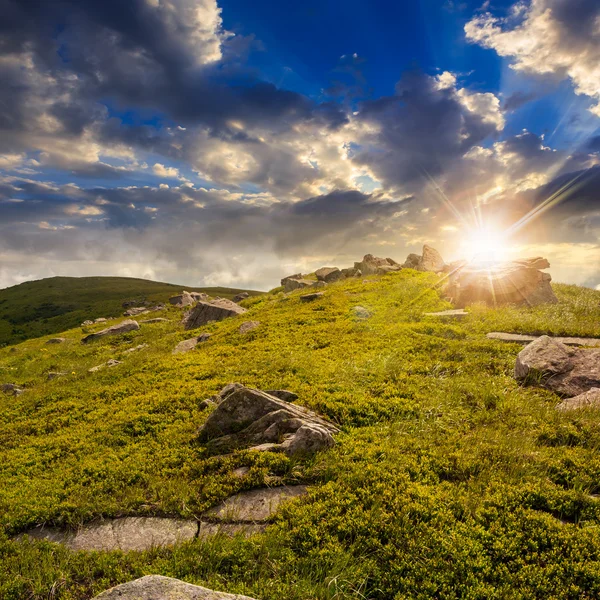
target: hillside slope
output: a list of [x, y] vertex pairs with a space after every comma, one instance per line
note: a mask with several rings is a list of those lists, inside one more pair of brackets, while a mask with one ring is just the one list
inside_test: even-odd
[[[0, 394], [0, 599], [85, 600], [112, 586], [152, 572], [263, 600], [339, 600], [600, 598], [600, 429], [597, 410], [568, 414], [554, 410], [559, 398], [547, 390], [521, 387], [511, 375], [520, 346], [487, 339], [484, 333], [496, 330], [600, 337], [600, 292], [569, 286], [554, 286], [561, 304], [530, 309], [470, 307], [470, 314], [462, 323], [424, 316], [424, 312], [449, 308], [433, 288], [436, 276], [407, 270], [381, 277], [345, 281], [325, 288], [323, 297], [311, 303], [300, 302], [301, 293], [264, 295], [244, 301], [249, 313], [199, 329], [212, 337], [187, 354], [171, 355], [176, 343], [191, 336], [180, 326], [181, 312], [171, 306], [162, 315], [172, 321], [142, 326], [139, 331], [84, 345], [79, 327], [63, 333], [66, 343], [47, 346], [45, 337], [0, 350], [0, 382], [16, 382], [27, 390], [19, 397]], [[12, 537], [40, 524], [72, 528], [95, 519], [129, 515], [195, 517], [237, 491], [283, 483], [309, 483], [309, 498], [284, 509], [276, 523], [255, 537], [197, 539], [175, 547], [138, 552], [74, 552], [52, 543]], [[299, 394], [298, 403], [334, 421], [341, 429], [336, 446], [304, 464], [280, 454], [243, 451], [211, 458], [195, 438], [211, 410], [199, 403], [233, 380], [259, 389], [287, 389]], [[87, 370], [114, 357], [123, 363], [91, 374]], [[238, 333], [241, 322], [256, 320], [261, 325], [245, 335]], [[364, 320], [355, 316], [354, 306], [365, 307], [372, 315]], [[249, 466], [248, 475], [241, 480], [233, 470]], [[49, 382], [50, 371], [67, 373]], [[135, 353], [125, 351], [140, 344], [149, 344]]]
[[[206, 288], [186, 288], [182, 286], [134, 278], [116, 277], [54, 277], [25, 283], [9, 288], [0, 290], [0, 347], [29, 339], [63, 331], [77, 326], [85, 320], [103, 317], [114, 317], [123, 313], [122, 302], [130, 300], [146, 300], [151, 303], [166, 302], [170, 296], [180, 293], [182, 289], [207, 293], [213, 296], [231, 297], [244, 290], [218, 287]], [[249, 292], [255, 294], [260, 292]]]

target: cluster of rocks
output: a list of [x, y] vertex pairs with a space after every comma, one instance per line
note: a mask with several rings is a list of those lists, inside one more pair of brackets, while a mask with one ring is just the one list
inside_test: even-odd
[[516, 379], [521, 381], [528, 385], [536, 385], [552, 391], [566, 399], [557, 407], [561, 410], [568, 410], [591, 406], [600, 406], [600, 347], [595, 348], [583, 347], [571, 347], [556, 339], [546, 336], [541, 336], [524, 348], [517, 357], [514, 374]]
[[137, 316], [145, 314], [152, 312], [160, 311], [165, 309], [165, 304], [159, 304], [152, 307], [147, 307], [143, 306], [139, 307], [133, 307], [126, 310], [123, 314], [125, 316]]
[[198, 440], [206, 445], [211, 454], [224, 454], [241, 449], [248, 449], [262, 451], [283, 452], [289, 456], [300, 456], [310, 454], [334, 445], [333, 435], [339, 431], [334, 425], [308, 409], [289, 403], [290, 393], [283, 390], [266, 392], [246, 387], [240, 384], [229, 384], [219, 394], [208, 401], [217, 405], [198, 433]]
[[103, 323], [107, 321], [107, 319], [102, 317], [103, 318], [98, 318], [94, 320], [86, 320], [80, 325], [83, 327], [91, 326], [95, 324], [98, 324]]

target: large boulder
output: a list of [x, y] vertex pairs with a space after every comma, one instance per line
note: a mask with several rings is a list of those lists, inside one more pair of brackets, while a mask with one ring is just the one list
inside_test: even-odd
[[219, 321], [245, 313], [247, 310], [229, 299], [217, 298], [209, 302], [210, 301], [200, 301], [188, 312], [184, 320], [184, 328], [187, 330], [195, 329], [203, 326], [212, 321]]
[[354, 262], [354, 269], [361, 272], [361, 275], [382, 274], [392, 271], [397, 271], [402, 269], [402, 266], [392, 259], [390, 258], [382, 258], [376, 257], [371, 254], [364, 255], [362, 262]]
[[241, 292], [233, 297], [231, 301], [238, 303], [246, 299], [250, 296], [248, 292]]
[[107, 328], [98, 332], [93, 333], [83, 338], [81, 342], [86, 343], [109, 336], [117, 335], [141, 329], [138, 322], [134, 320], [125, 320], [120, 323]]
[[294, 290], [309, 287], [315, 282], [313, 281], [304, 279], [301, 273], [300, 273], [286, 277], [281, 280], [281, 284], [283, 287], [286, 293], [294, 291]]
[[318, 281], [321, 281], [327, 283], [332, 283], [341, 280], [345, 277], [338, 267], [322, 267], [315, 272]]
[[538, 385], [566, 397], [578, 396], [594, 388], [600, 387], [600, 348], [572, 348], [548, 336], [542, 336], [521, 350], [517, 358], [514, 374], [516, 379], [523, 381], [529, 385]]
[[334, 445], [333, 435], [339, 431], [335, 426], [308, 409], [290, 403], [262, 391], [234, 384], [222, 389], [220, 403], [201, 428], [198, 434], [199, 441], [207, 444], [209, 452], [224, 454], [237, 449], [250, 448], [284, 452], [291, 456], [309, 454]]
[[423, 245], [423, 252], [418, 265], [417, 270], [438, 273], [444, 271], [445, 263], [440, 253], [435, 249], [427, 245]]
[[187, 292], [188, 291], [184, 291], [180, 294], [169, 298], [169, 302], [174, 306], [181, 308], [193, 305], [196, 301], [193, 295]]
[[568, 411], [586, 409], [597, 409], [600, 405], [600, 388], [591, 388], [589, 391], [571, 398], [564, 399], [557, 407], [557, 410], [565, 412]]
[[145, 307], [133, 307], [128, 309], [124, 312], [124, 316], [136, 316], [147, 313], [150, 311]]
[[246, 596], [218, 592], [202, 587], [190, 584], [173, 578], [156, 575], [148, 575], [141, 578], [112, 588], [96, 596], [94, 600], [254, 600]]
[[535, 306], [548, 303], [553, 304], [558, 302], [550, 283], [552, 279], [550, 275], [528, 265], [544, 266], [548, 264], [544, 259], [531, 259], [531, 261], [517, 261], [483, 266], [469, 265], [458, 269], [449, 275], [448, 283], [445, 289], [446, 294], [456, 306], [460, 308], [476, 302], [483, 302], [491, 306], [495, 306], [511, 304], [522, 306]]

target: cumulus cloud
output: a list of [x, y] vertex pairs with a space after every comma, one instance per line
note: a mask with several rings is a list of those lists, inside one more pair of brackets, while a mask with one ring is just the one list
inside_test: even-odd
[[508, 17], [500, 18], [487, 13], [475, 17], [465, 25], [466, 36], [470, 41], [495, 50], [499, 55], [512, 58], [512, 69], [542, 75], [551, 75], [572, 80], [576, 93], [589, 96], [598, 102], [590, 109], [600, 117], [600, 4], [595, 0], [531, 0], [530, 4], [517, 3]]

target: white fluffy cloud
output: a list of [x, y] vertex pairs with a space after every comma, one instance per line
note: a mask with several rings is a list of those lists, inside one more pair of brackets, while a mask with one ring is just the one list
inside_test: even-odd
[[517, 3], [508, 18], [499, 18], [487, 13], [476, 17], [465, 25], [467, 40], [495, 50], [500, 56], [512, 57], [511, 67], [517, 70], [542, 75], [551, 75], [572, 80], [576, 93], [589, 96], [599, 103], [590, 109], [600, 117], [600, 3], [596, 0], [531, 0], [529, 6], [522, 2]]

